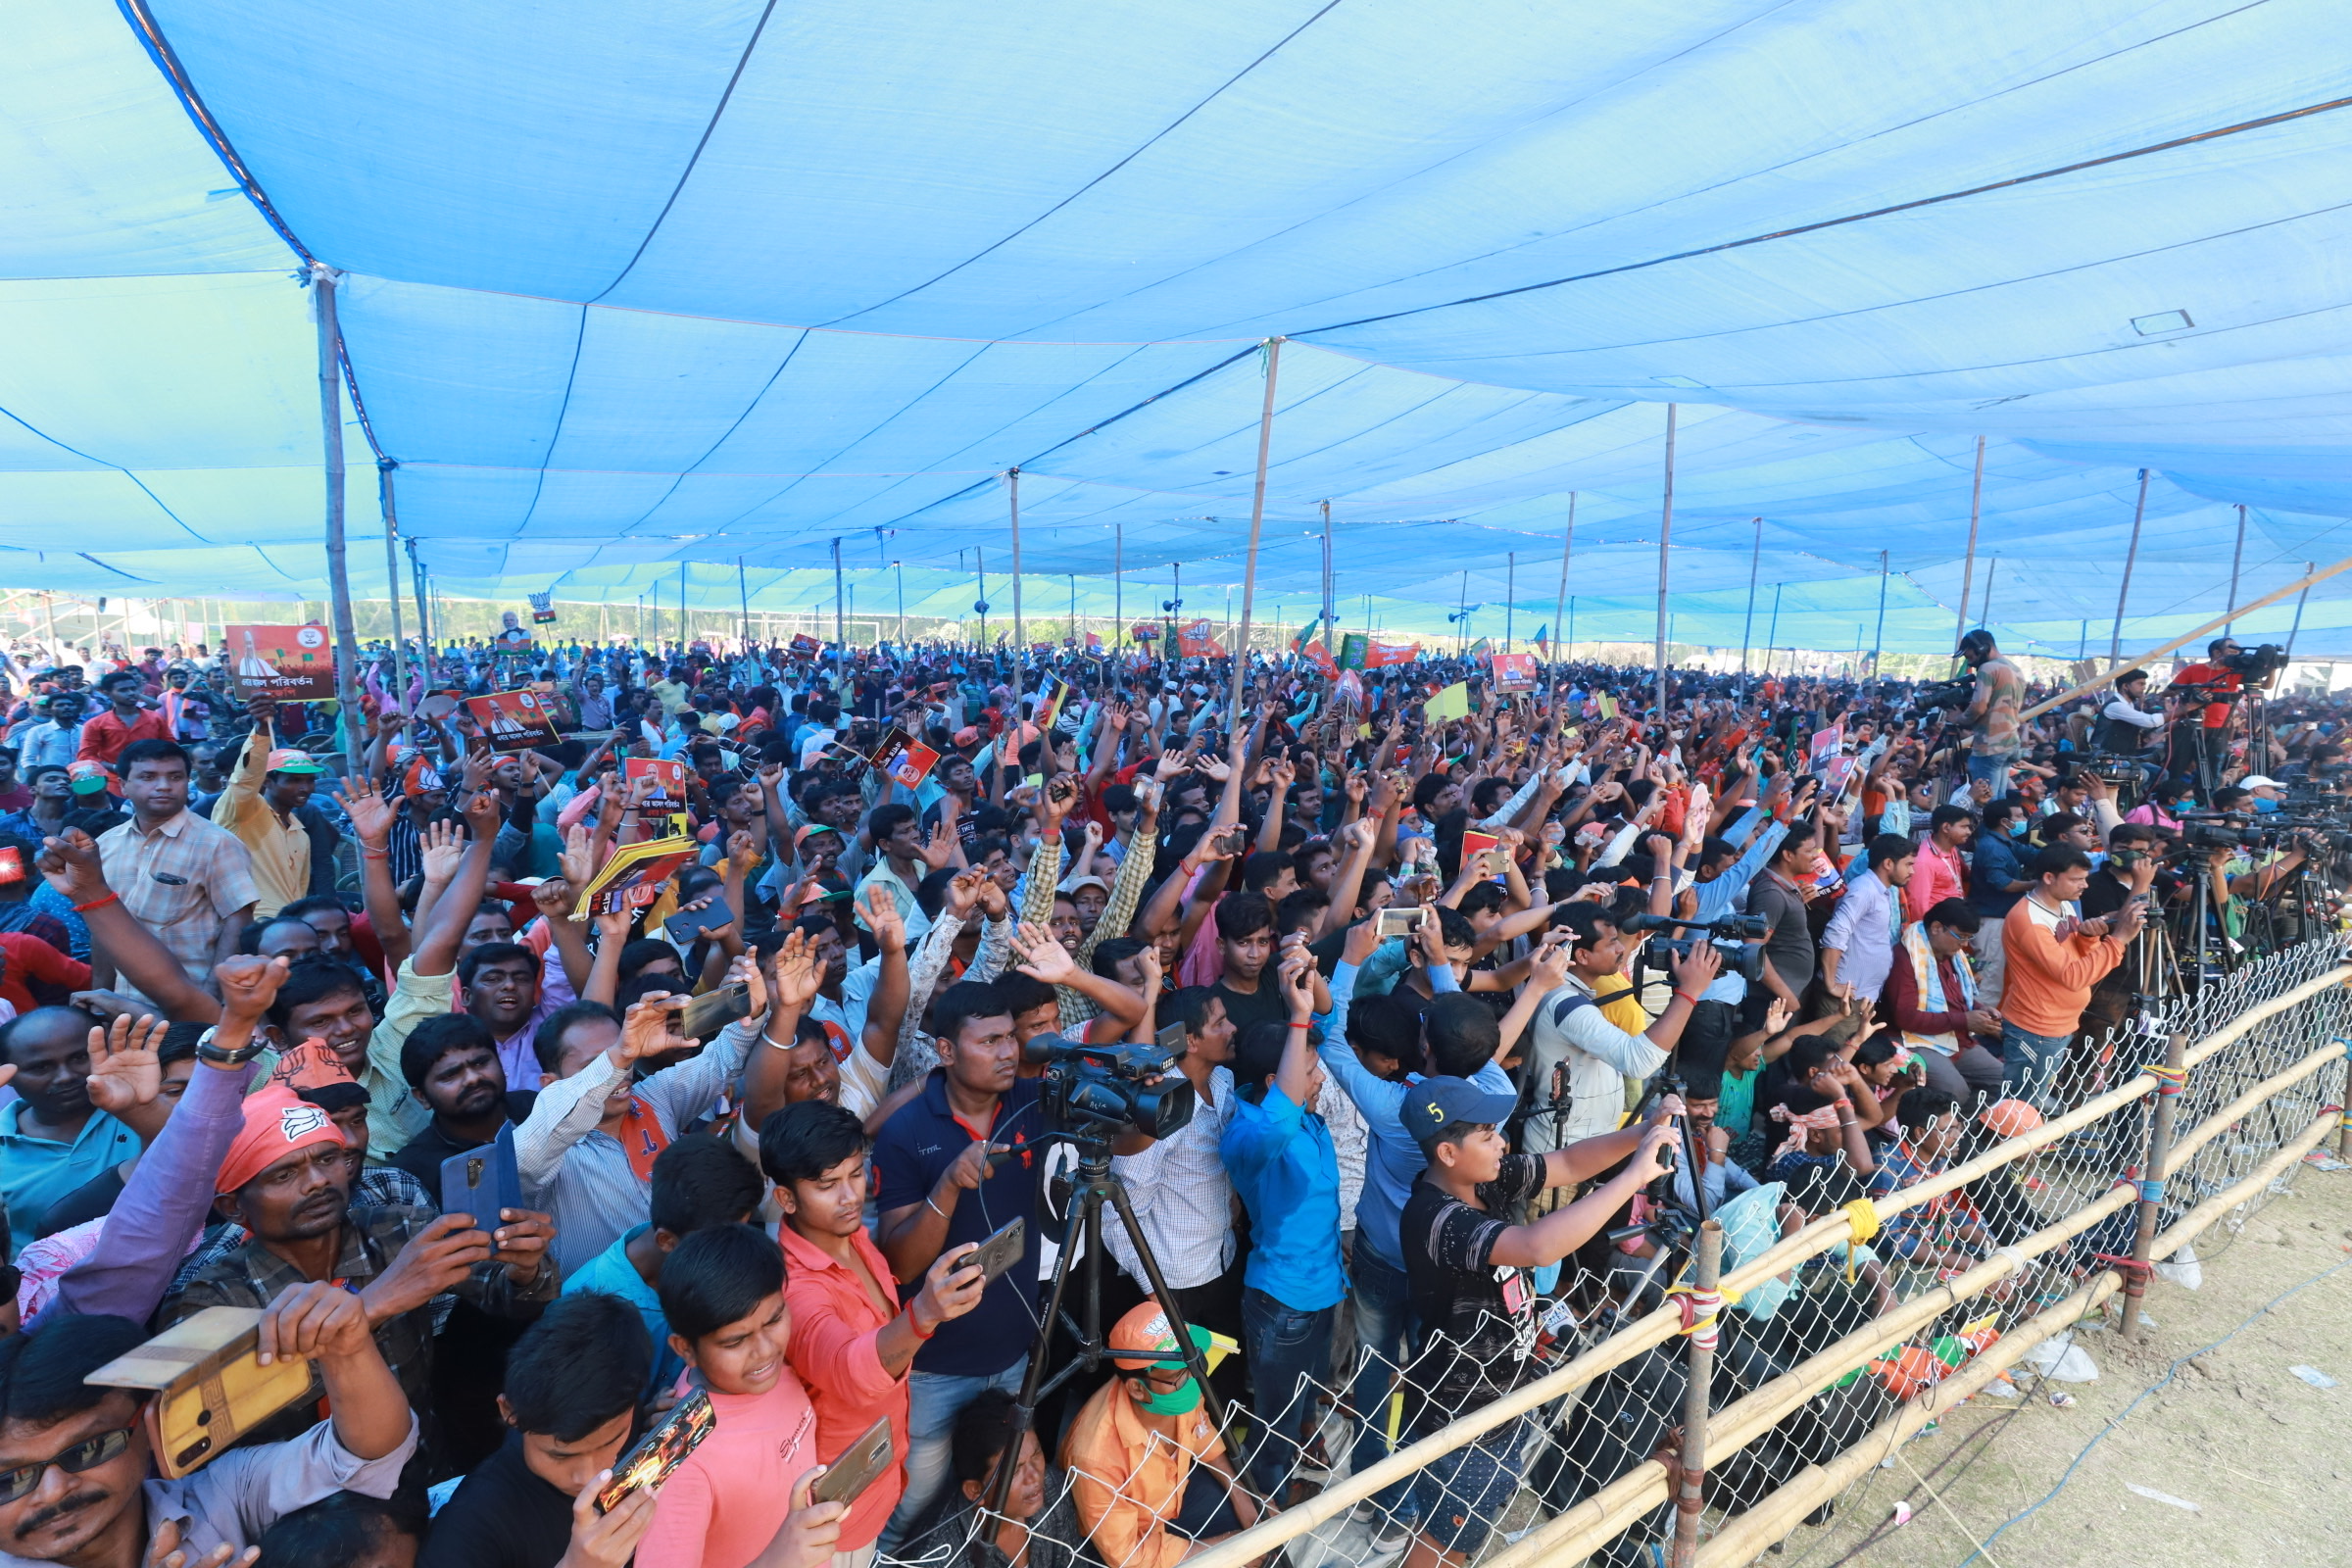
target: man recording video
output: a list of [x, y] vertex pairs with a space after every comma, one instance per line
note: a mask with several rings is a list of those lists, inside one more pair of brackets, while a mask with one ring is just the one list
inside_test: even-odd
[[2109, 698], [2100, 709], [2092, 732], [2092, 751], [2099, 756], [2129, 759], [2138, 764], [2137, 784], [2144, 786], [2153, 760], [2152, 748], [2157, 736], [2172, 716], [2165, 707], [2151, 709], [2144, 705], [2149, 677], [2145, 669], [2132, 669], [2115, 678]]
[[[2198, 723], [2184, 723], [2175, 726], [2171, 771], [2197, 778], [2206, 797], [2210, 799], [2229, 757], [2228, 730], [2232, 703], [2245, 687], [2244, 652], [2232, 637], [2225, 635], [2209, 643], [2207, 660], [2189, 664], [2180, 670], [2167, 692], [2204, 703]], [[2268, 685], [2270, 673], [2266, 668], [2254, 681], [2257, 688]]]
[[1961, 640], [1955, 653], [1976, 671], [1976, 688], [1962, 718], [1969, 725], [1968, 775], [1971, 780], [1988, 780], [1995, 799], [2009, 794], [2009, 770], [2021, 752], [2021, 711], [2027, 683], [2017, 667], [2000, 655], [1991, 633], [1981, 627], [1969, 631]]

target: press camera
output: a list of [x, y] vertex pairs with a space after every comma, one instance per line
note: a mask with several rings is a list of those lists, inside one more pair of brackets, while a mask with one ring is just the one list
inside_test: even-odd
[[1060, 1128], [1135, 1128], [1155, 1139], [1170, 1137], [1191, 1121], [1197, 1104], [1194, 1087], [1174, 1067], [1188, 1046], [1181, 1022], [1164, 1026], [1152, 1043], [1093, 1044], [1051, 1033], [1034, 1037], [1021, 1048], [1024, 1060], [1045, 1066], [1040, 1082], [1040, 1102], [1050, 1122]]
[[[1667, 916], [1638, 913], [1622, 917], [1618, 927], [1629, 934], [1643, 931], [1655, 932], [1642, 948], [1638, 963], [1655, 973], [1670, 973], [1673, 962], [1703, 941], [1714, 947], [1723, 958], [1725, 968], [1739, 973], [1751, 983], [1761, 982], [1764, 959], [1760, 942], [1768, 933], [1769, 921], [1762, 915], [1730, 915], [1711, 922], [1689, 921]], [[1680, 936], [1666, 934], [1669, 929], [1688, 932]]]

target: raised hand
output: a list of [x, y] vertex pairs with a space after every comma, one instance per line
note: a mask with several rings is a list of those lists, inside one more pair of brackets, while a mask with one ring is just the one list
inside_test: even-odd
[[89, 1062], [87, 1091], [92, 1103], [100, 1109], [117, 1115], [153, 1102], [161, 1092], [160, 1050], [169, 1021], [149, 1014], [134, 1020], [129, 1015], [117, 1015], [106, 1028], [92, 1027], [87, 1036]]
[[291, 967], [285, 956], [269, 958], [241, 954], [221, 960], [213, 971], [223, 1004], [222, 1026], [236, 1020], [248, 1028], [267, 1014]]
[[[385, 1322], [420, 1306], [464, 1282], [474, 1265], [490, 1259], [493, 1244], [492, 1234], [478, 1227], [470, 1213], [441, 1214], [402, 1248], [388, 1268], [353, 1298], [338, 1287], [312, 1285], [297, 1287], [297, 1291], [325, 1290], [365, 1306], [362, 1333], [368, 1322]], [[264, 1348], [270, 1344], [265, 1332]]]
[[577, 900], [574, 890], [567, 880], [560, 876], [543, 880], [531, 888], [531, 900], [538, 912], [550, 922], [571, 920], [570, 910]]
[[945, 869], [952, 864], [957, 844], [957, 837], [954, 824], [943, 816], [923, 842], [919, 852], [920, 858], [931, 870]]
[[1076, 966], [1068, 952], [1054, 938], [1046, 927], [1030, 922], [1020, 922], [1015, 929], [1012, 946], [1016, 968], [1042, 981], [1057, 984], [1065, 982], [1076, 974]]
[[692, 1049], [699, 1043], [677, 1029], [678, 1017], [688, 999], [683, 995], [657, 992], [649, 994], [629, 1007], [623, 1019], [621, 1036], [612, 1048], [623, 1067], [643, 1058], [671, 1051]]
[[873, 882], [857, 896], [857, 909], [880, 948], [904, 947], [906, 941], [905, 921], [897, 907], [895, 896], [888, 887]]
[[467, 841], [460, 825], [446, 818], [436, 818], [426, 824], [420, 835], [420, 866], [426, 883], [445, 884], [454, 879], [465, 853]]
[[377, 793], [371, 779], [354, 775], [335, 791], [335, 798], [350, 817], [355, 834], [366, 848], [380, 850], [385, 846], [397, 813], [393, 804]]
[[110, 892], [94, 839], [80, 829], [68, 827], [60, 834], [44, 838], [42, 851], [34, 863], [52, 887], [75, 904], [91, 904], [105, 899]]

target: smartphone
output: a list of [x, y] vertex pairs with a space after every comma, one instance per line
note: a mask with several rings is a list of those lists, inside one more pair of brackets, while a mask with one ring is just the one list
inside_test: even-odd
[[696, 941], [704, 931], [726, 925], [735, 920], [735, 914], [723, 898], [714, 897], [707, 906], [675, 913], [664, 922], [664, 931], [673, 945], [684, 948]]
[[441, 1198], [443, 1213], [468, 1213], [485, 1234], [493, 1235], [501, 1222], [500, 1209], [519, 1209], [522, 1205], [514, 1143], [514, 1128], [512, 1122], [501, 1128], [493, 1142], [446, 1158], [441, 1165]]
[[153, 1457], [166, 1478], [181, 1479], [225, 1451], [245, 1434], [288, 1407], [317, 1396], [320, 1386], [308, 1359], [278, 1359], [266, 1368], [256, 1360], [263, 1308], [215, 1306], [203, 1309], [86, 1376], [87, 1384], [157, 1392], [156, 1412], [161, 1441]]
[[1376, 913], [1376, 935], [1383, 940], [1399, 937], [1411, 938], [1418, 930], [1426, 910], [1420, 906], [1385, 907]]
[[811, 1489], [812, 1502], [838, 1501], [846, 1504], [854, 1501], [868, 1487], [894, 1466], [896, 1457], [889, 1418], [879, 1419], [828, 1465]]
[[691, 1037], [707, 1042], [714, 1038], [728, 1024], [749, 1016], [751, 1010], [747, 986], [736, 984], [721, 987], [689, 1000], [680, 1011], [678, 1022], [679, 1031]]
[[714, 1414], [708, 1394], [698, 1389], [679, 1400], [663, 1419], [642, 1437], [612, 1469], [612, 1479], [594, 1499], [598, 1513], [609, 1512], [632, 1492], [662, 1484], [708, 1436], [714, 1427]]
[[1016, 1217], [988, 1237], [959, 1266], [976, 1265], [982, 1269], [984, 1283], [992, 1282], [1019, 1262], [1025, 1250], [1026, 1224], [1023, 1218]]

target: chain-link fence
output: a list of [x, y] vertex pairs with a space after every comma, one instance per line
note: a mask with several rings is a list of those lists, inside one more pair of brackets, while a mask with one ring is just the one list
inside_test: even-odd
[[1835, 1557], [1887, 1526], [1877, 1486], [1911, 1493], [1910, 1441], [1968, 1396], [2022, 1404], [2084, 1351], [2071, 1337], [2082, 1320], [2137, 1298], [2150, 1275], [2217, 1224], [2233, 1229], [2323, 1138], [2340, 1134], [2352, 993], [2342, 943], [2326, 941], [2241, 967], [2190, 1001], [2142, 1011], [2086, 1054], [2103, 1065], [2080, 1078], [2075, 1108], [2012, 1138], [1975, 1118], [1893, 1140], [1869, 1197], [1735, 1178], [1701, 1233], [1666, 1226], [1588, 1244], [1534, 1314], [1457, 1316], [1397, 1368], [1366, 1348], [1339, 1376], [1255, 1392], [1235, 1445], [1254, 1493], [1281, 1507], [1263, 1518], [1155, 1431], [1135, 1427], [1100, 1475], [1044, 1466], [1008, 1521], [966, 1507], [885, 1562], [995, 1561], [1026, 1551], [1029, 1566], [1159, 1564], [1182, 1553], [1163, 1526], [1216, 1543], [1187, 1560], [1199, 1568], [1399, 1562], [1414, 1544], [1489, 1568], [1685, 1562], [1731, 1568], [1792, 1537]]

